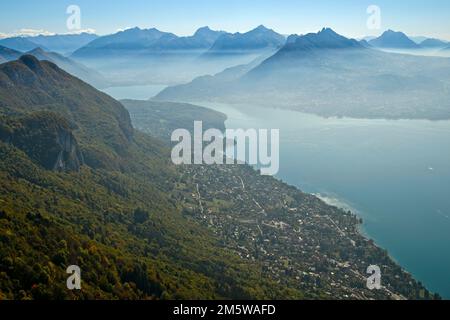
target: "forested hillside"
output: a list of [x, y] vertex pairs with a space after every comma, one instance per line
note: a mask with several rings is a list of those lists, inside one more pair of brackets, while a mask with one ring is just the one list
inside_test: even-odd
[[[119, 103], [47, 62], [41, 62], [30, 56], [24, 56], [18, 61], [0, 66], [0, 108], [1, 112], [0, 173], [2, 183], [0, 189], [0, 298], [13, 299], [139, 299], [182, 298], [189, 299], [236, 298], [301, 297], [300, 292], [287, 290], [269, 280], [259, 278], [259, 266], [240, 260], [238, 256], [220, 248], [215, 237], [207, 230], [183, 217], [180, 206], [170, 196], [177, 174], [169, 162], [169, 152], [163, 144], [152, 138], [133, 130], [128, 113]], [[82, 272], [82, 291], [69, 291], [66, 287], [66, 268], [71, 264], [80, 265]], [[60, 167], [54, 168], [60, 153], [66, 154]], [[60, 142], [69, 136], [69, 145]]]
[[[0, 226], [0, 299], [226, 299], [375, 298], [390, 299], [413, 298], [432, 298], [431, 294], [390, 259], [386, 253], [358, 234], [357, 218], [273, 179], [260, 177], [254, 170], [246, 166], [225, 168], [207, 167], [184, 168], [173, 166], [170, 161], [166, 130], [154, 137], [133, 129], [129, 113], [120, 103], [64, 72], [52, 63], [39, 61], [31, 56], [23, 56], [17, 61], [0, 65]], [[385, 291], [371, 292], [366, 289], [363, 275], [369, 258], [382, 264], [387, 279]], [[66, 287], [66, 267], [77, 264], [81, 269], [82, 291], [69, 291]], [[302, 235], [307, 240], [304, 245], [291, 240], [296, 221], [303, 220]], [[175, 123], [192, 120], [188, 113], [179, 117]], [[262, 226], [261, 236], [255, 239], [254, 232], [259, 222]], [[169, 104], [163, 104], [152, 110], [174, 107]], [[289, 223], [292, 227], [279, 229], [280, 223]], [[343, 262], [350, 263], [348, 267], [339, 267]], [[331, 274], [336, 274], [337, 279], [330, 281]]]

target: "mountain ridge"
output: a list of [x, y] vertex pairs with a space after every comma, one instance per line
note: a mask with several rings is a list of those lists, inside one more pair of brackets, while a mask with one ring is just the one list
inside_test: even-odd
[[74, 51], [86, 45], [99, 37], [95, 34], [89, 33], [81, 33], [77, 34], [67, 34], [45, 35], [41, 35], [29, 37], [25, 38], [42, 48], [46, 48], [46, 51], [53, 51], [62, 54], [72, 53]]
[[[120, 159], [120, 154], [125, 154], [133, 133], [132, 125], [127, 112], [120, 104], [105, 94], [98, 93], [94, 88], [58, 68], [56, 64], [46, 61], [40, 61], [32, 55], [23, 55], [19, 60], [0, 65], [0, 104], [3, 109], [14, 113], [31, 111], [33, 105], [36, 112], [48, 105], [58, 108], [59, 112], [65, 115], [69, 123], [82, 123], [83, 127], [78, 124], [74, 134], [83, 140], [88, 140], [95, 135], [103, 138], [97, 138], [96, 145], [103, 145], [103, 150], [84, 145], [82, 147], [86, 162], [90, 162], [95, 154], [105, 159], [105, 161], [91, 163], [92, 166], [111, 167], [118, 166]], [[101, 118], [110, 120], [103, 123], [96, 119], [92, 119], [86, 115], [90, 113], [96, 113]], [[8, 92], [11, 86], [22, 93], [12, 96]], [[57, 94], [58, 90], [66, 90], [66, 96], [62, 97]], [[88, 99], [97, 102], [88, 104], [84, 101]], [[68, 88], [67, 83], [72, 83]]]
[[141, 29], [137, 27], [121, 31], [115, 34], [98, 38], [87, 45], [75, 51], [72, 55], [79, 58], [95, 57], [98, 53], [107, 55], [115, 53], [124, 52], [133, 53], [130, 51], [135, 50], [150, 53], [153, 51], [190, 50], [208, 49], [211, 44], [220, 36], [226, 33], [222, 31], [214, 31], [207, 27], [200, 28], [191, 36], [183, 37], [179, 37], [172, 33], [162, 32], [155, 28], [147, 29]]
[[22, 54], [21, 52], [13, 49], [7, 48], [9, 47], [0, 46], [0, 58], [2, 58], [6, 61], [9, 61], [18, 59]]
[[420, 45], [411, 40], [407, 35], [402, 32], [396, 32], [391, 30], [387, 30], [379, 37], [375, 39], [369, 41], [369, 44], [375, 47], [384, 48], [391, 48], [412, 49], [416, 49], [420, 48]]
[[[198, 78], [187, 84], [169, 87], [158, 94], [154, 99], [178, 102], [194, 102], [203, 101], [258, 104], [262, 106], [284, 108], [327, 116], [344, 116], [360, 118], [417, 119], [450, 119], [450, 110], [447, 87], [450, 76], [450, 58], [405, 55], [385, 52], [371, 47], [366, 47], [355, 40], [343, 37], [330, 30], [324, 29], [318, 33], [294, 37], [282, 48], [258, 65], [251, 68], [246, 74], [234, 77], [232, 81], [216, 76], [202, 79]], [[377, 101], [384, 101], [381, 107]]]
[[10, 38], [0, 39], [0, 45], [14, 50], [23, 52], [28, 51], [35, 49], [39, 47], [39, 45], [31, 41], [25, 37], [14, 37]]
[[206, 54], [206, 55], [226, 53], [229, 52], [252, 51], [270, 49], [274, 49], [283, 45], [286, 41], [285, 37], [277, 33], [271, 29], [269, 29], [262, 25], [261, 25], [256, 28], [245, 33], [226, 34], [219, 37]]
[[[171, 153], [159, 141], [134, 130], [131, 125], [129, 115], [121, 104], [58, 68], [55, 64], [25, 54], [20, 59], [0, 66], [0, 173], [1, 180], [0, 223], [0, 299], [7, 299], [69, 300], [120, 299], [182, 299], [259, 298], [281, 296], [302, 297], [298, 290], [283, 291], [283, 287], [268, 279], [258, 280], [257, 269], [249, 263], [239, 261], [236, 255], [219, 247], [213, 235], [185, 217], [167, 193], [171, 192], [176, 174], [166, 159]], [[83, 291], [68, 291], [66, 285], [66, 267], [75, 264], [83, 270]], [[57, 140], [72, 131], [77, 143], [69, 138], [69, 147], [79, 145], [85, 160], [78, 169], [73, 147], [65, 149], [67, 156], [59, 157], [64, 148]], [[59, 170], [61, 163], [68, 169], [73, 165], [75, 170]], [[44, 155], [51, 156], [48, 162]]]
[[449, 43], [441, 40], [432, 38], [429, 38], [420, 43], [420, 46], [424, 48], [442, 48], [448, 46]]
[[25, 53], [36, 57], [40, 60], [47, 60], [56, 64], [61, 68], [67, 72], [98, 88], [103, 88], [108, 86], [109, 82], [104, 76], [95, 70], [87, 67], [83, 64], [55, 52], [49, 52], [44, 50], [40, 47], [32, 50]]

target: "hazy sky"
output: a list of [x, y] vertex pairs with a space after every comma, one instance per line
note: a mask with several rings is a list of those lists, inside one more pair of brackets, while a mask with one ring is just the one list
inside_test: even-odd
[[[168, 31], [181, 35], [191, 34], [199, 27], [207, 25], [214, 29], [226, 30], [230, 32], [247, 31], [262, 24], [284, 34], [315, 32], [325, 26], [334, 28], [337, 32], [350, 37], [358, 37], [368, 35], [376, 35], [387, 29], [399, 30], [413, 36], [422, 35], [450, 39], [450, 0], [369, 0], [251, 0], [99, 0], [95, 1], [89, 0], [23, 0], [19, 1], [1, 0], [0, 9], [0, 34], [7, 35], [20, 33], [22, 29], [30, 29], [27, 33], [33, 33], [37, 30], [59, 33], [67, 33], [66, 21], [68, 17], [66, 10], [69, 5], [78, 5], [81, 10], [81, 29], [93, 29], [100, 34], [114, 33], [119, 29], [137, 26], [144, 28], [155, 27], [163, 31]], [[367, 25], [368, 15], [366, 11], [369, 5], [378, 5], [381, 10], [381, 30], [368, 30]]]

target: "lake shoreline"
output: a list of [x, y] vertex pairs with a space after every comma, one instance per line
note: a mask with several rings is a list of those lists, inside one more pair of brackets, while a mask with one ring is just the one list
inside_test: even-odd
[[[428, 276], [424, 276], [424, 271], [420, 272], [415, 268], [411, 268], [411, 263], [402, 255], [401, 250], [394, 245], [386, 245], [392, 237], [392, 234], [384, 239], [379, 233], [373, 231], [373, 225], [379, 224], [379, 222], [374, 223], [367, 218], [372, 217], [373, 211], [379, 212], [381, 210], [374, 208], [361, 214], [360, 210], [350, 210], [364, 221], [358, 227], [360, 234], [365, 238], [373, 241], [379, 248], [387, 251], [390, 258], [415, 278], [423, 282], [431, 291], [438, 292], [441, 296], [449, 298], [450, 294], [448, 292], [440, 290], [436, 290], [436, 282], [433, 286]], [[363, 122], [362, 127], [367, 123], [376, 127], [379, 126], [383, 127], [395, 124], [399, 131], [410, 125], [409, 121], [426, 125], [437, 126], [433, 131], [440, 131], [439, 126], [446, 126], [447, 122], [443, 120], [436, 121], [430, 120], [401, 119], [397, 120], [392, 119], [388, 120], [384, 119], [364, 119], [342, 118], [326, 118], [315, 115], [311, 115], [333, 123], [338, 122]], [[233, 115], [230, 117], [228, 113], [216, 105], [213, 108], [210, 104], [203, 102], [194, 102], [194, 104], [227, 114], [226, 128], [236, 128], [236, 125], [229, 127], [229, 122], [233, 120]], [[318, 193], [313, 190], [304, 191], [301, 184], [286, 180], [284, 175], [274, 177], [296, 188], [301, 191], [311, 194]], [[298, 111], [292, 110], [287, 110], [295, 113], [304, 114]], [[276, 112], [287, 111], [282, 109], [275, 109]], [[236, 105], [230, 105], [231, 108], [235, 109]], [[245, 112], [244, 108], [238, 110]], [[269, 111], [272, 108], [264, 108]], [[335, 194], [341, 194], [333, 192]]]

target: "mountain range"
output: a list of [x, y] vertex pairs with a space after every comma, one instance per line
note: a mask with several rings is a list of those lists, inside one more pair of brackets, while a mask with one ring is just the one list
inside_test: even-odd
[[159, 52], [193, 50], [206, 50], [212, 45], [217, 38], [224, 34], [224, 32], [211, 30], [207, 27], [203, 27], [196, 31], [193, 36], [185, 37], [179, 37], [171, 33], [162, 32], [154, 28], [150, 29], [146, 29], [134, 28], [125, 30], [112, 35], [101, 37], [91, 42], [87, 45], [74, 52], [73, 56], [77, 58], [98, 58], [107, 57], [113, 55], [145, 53]]
[[404, 55], [383, 52], [370, 47], [366, 47], [356, 40], [346, 38], [329, 29], [324, 29], [318, 33], [294, 37], [276, 53], [243, 74], [239, 74], [230, 81], [220, 75], [198, 78], [188, 84], [170, 87], [162, 91], [155, 99], [170, 101], [213, 101], [233, 103], [251, 103], [263, 106], [280, 107], [315, 113], [327, 116], [340, 116], [382, 118], [405, 118], [450, 119], [449, 95], [450, 59], [444, 58]]
[[[228, 33], [224, 31], [214, 31], [207, 27], [200, 28], [192, 36], [180, 37], [172, 33], [160, 31], [154, 28], [148, 29], [132, 28], [109, 35], [99, 37], [92, 34], [41, 36], [4, 39], [0, 41], [0, 45], [22, 52], [27, 52], [40, 48], [47, 52], [66, 53], [74, 51], [70, 58], [100, 73], [107, 78], [107, 82], [117, 85], [137, 85], [146, 84], [171, 85], [189, 82], [200, 76], [218, 73], [228, 68], [249, 63], [263, 56], [274, 54], [286, 44], [296, 40], [300, 36], [294, 35], [286, 37], [262, 25], [245, 33]], [[444, 56], [446, 42], [436, 39], [426, 39], [418, 45], [403, 33], [388, 30], [378, 38], [359, 42], [363, 47], [371, 48], [405, 50], [411, 53], [421, 54], [423, 48], [437, 53], [441, 51]], [[75, 74], [98, 86], [98, 81], [94, 82], [79, 73]], [[0, 61], [5, 62], [4, 56]]]
[[144, 29], [136, 28], [130, 29], [111, 35], [99, 38], [93, 41], [84, 47], [74, 52], [73, 56], [77, 58], [98, 58], [124, 54], [142, 54], [180, 52], [195, 50], [207, 51], [205, 55], [227, 54], [274, 49], [282, 46], [286, 41], [285, 37], [263, 26], [260, 26], [255, 29], [243, 34], [239, 33], [232, 34], [221, 31], [214, 31], [207, 27], [200, 28], [193, 36], [185, 37], [179, 37], [171, 33], [163, 32], [156, 29]]
[[145, 84], [170, 85], [188, 82], [199, 76], [218, 73], [229, 67], [248, 63], [262, 55], [275, 52], [285, 41], [285, 37], [267, 28], [262, 26], [243, 34], [230, 34], [223, 31], [215, 31], [207, 27], [200, 28], [192, 36], [180, 37], [172, 33], [163, 32], [156, 29], [144, 29], [136, 28], [124, 30], [112, 35], [101, 37], [74, 52], [71, 58], [77, 60], [90, 67], [98, 70], [112, 82], [127, 85]]
[[[45, 50], [65, 54], [76, 52], [74, 56], [83, 57], [95, 56], [94, 51], [99, 49], [99, 54], [104, 53], [108, 50], [127, 50], [132, 48], [136, 50], [141, 49], [170, 51], [177, 50], [210, 50], [210, 53], [229, 52], [247, 50], [257, 50], [281, 47], [286, 41], [286, 37], [262, 25], [248, 32], [231, 34], [224, 31], [214, 31], [207, 27], [200, 28], [192, 36], [180, 37], [172, 33], [162, 32], [154, 28], [150, 29], [131, 28], [111, 35], [101, 36], [89, 33], [74, 34], [48, 35], [13, 37], [0, 40], [0, 45], [13, 49], [24, 52], [40, 47]], [[423, 37], [408, 37], [404, 33], [387, 30], [379, 38], [371, 36], [363, 38], [374, 47], [387, 48], [412, 49], [445, 47], [449, 43], [438, 39]]]

